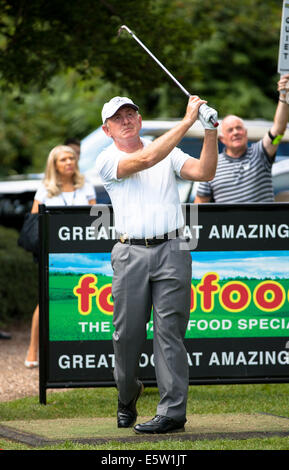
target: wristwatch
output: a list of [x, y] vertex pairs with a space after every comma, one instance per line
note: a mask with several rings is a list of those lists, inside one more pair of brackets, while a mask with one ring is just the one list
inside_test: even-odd
[[268, 134], [269, 136], [273, 145], [278, 145], [281, 141], [283, 137], [283, 134], [277, 135], [278, 136], [273, 136], [271, 132], [270, 131], [269, 129]]

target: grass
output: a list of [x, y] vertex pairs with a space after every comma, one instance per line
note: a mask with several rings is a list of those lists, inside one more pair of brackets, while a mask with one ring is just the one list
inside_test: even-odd
[[[266, 413], [289, 418], [289, 384], [246, 384], [242, 385], [191, 386], [189, 390], [188, 407], [188, 414], [207, 414], [250, 413]], [[65, 392], [47, 393], [47, 405], [39, 405], [39, 396], [0, 403], [0, 422], [19, 420], [44, 420], [72, 418], [114, 417], [116, 412], [117, 393], [114, 388], [97, 388], [93, 389], [72, 389]], [[229, 440], [204, 440], [196, 441], [160, 440], [156, 442], [126, 443], [115, 441], [100, 445], [86, 445], [78, 444], [68, 441], [58, 446], [43, 448], [47, 450], [176, 450], [289, 450], [289, 437], [272, 437], [260, 439]], [[146, 388], [144, 393], [139, 402], [138, 408], [140, 416], [154, 416], [159, 397], [157, 388]], [[26, 450], [30, 447], [0, 438], [0, 448], [10, 450]]]
[[[166, 441], [133, 443], [123, 443], [116, 441], [112, 441], [106, 444], [94, 446], [71, 443], [69, 441], [61, 445], [42, 448], [37, 448], [37, 450], [56, 451], [54, 450], [71, 451], [136, 451], [140, 450], [151, 451], [223, 451], [261, 451], [274, 451], [278, 450], [288, 451], [289, 447], [289, 438], [265, 438], [263, 439], [233, 440], [218, 440], [212, 441], [208, 440], [191, 442], [192, 441]], [[27, 446], [0, 439], [0, 448], [7, 450], [22, 451], [28, 450]]]

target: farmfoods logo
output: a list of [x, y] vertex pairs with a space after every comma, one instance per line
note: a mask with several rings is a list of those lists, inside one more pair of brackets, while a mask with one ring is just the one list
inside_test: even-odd
[[[198, 304], [203, 312], [212, 312], [215, 307], [215, 299], [218, 295], [219, 302], [224, 310], [232, 312], [241, 312], [247, 309], [252, 301], [258, 309], [267, 312], [273, 312], [279, 309], [284, 305], [286, 298], [286, 293], [284, 288], [280, 282], [269, 280], [263, 281], [257, 284], [252, 293], [249, 285], [243, 281], [234, 280], [227, 282], [221, 287], [218, 273], [207, 273], [203, 277], [200, 283], [195, 286], [191, 285], [191, 312], [195, 312]], [[87, 315], [91, 313], [92, 309], [93, 299], [98, 309], [105, 314], [113, 315], [113, 303], [111, 291], [111, 283], [97, 288], [98, 277], [92, 274], [82, 275], [77, 285], [73, 290], [74, 294], [78, 299], [78, 310], [81, 315]], [[289, 296], [289, 290], [287, 295]]]

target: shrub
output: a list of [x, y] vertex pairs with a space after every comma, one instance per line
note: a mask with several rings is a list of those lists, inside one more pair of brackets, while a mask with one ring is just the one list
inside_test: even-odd
[[0, 263], [1, 267], [0, 272], [0, 322], [6, 322], [12, 319], [26, 319], [31, 318], [34, 309], [38, 301], [38, 265], [34, 262], [32, 254], [28, 253], [17, 245], [18, 233], [16, 230], [0, 226]]

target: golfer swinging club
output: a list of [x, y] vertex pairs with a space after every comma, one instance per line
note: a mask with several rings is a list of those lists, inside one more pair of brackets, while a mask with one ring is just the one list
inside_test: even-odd
[[[185, 116], [176, 126], [152, 142], [139, 137], [142, 121], [137, 105], [128, 97], [115, 97], [103, 105], [102, 116], [104, 133], [113, 139], [113, 143], [98, 156], [96, 167], [111, 198], [115, 216], [115, 226], [120, 240], [114, 245], [111, 256], [113, 270], [112, 293], [114, 304], [113, 324], [115, 328], [113, 339], [115, 358], [114, 375], [118, 390], [117, 426], [123, 428], [134, 426], [137, 418], [136, 403], [143, 390], [143, 385], [138, 379], [138, 366], [146, 336], [146, 325], [150, 318], [153, 306], [153, 339], [155, 370], [160, 396], [156, 415], [152, 420], [134, 427], [136, 433], [164, 433], [183, 430], [186, 419], [186, 408], [189, 379], [187, 355], [183, 342], [190, 311], [191, 269], [191, 256], [189, 250], [183, 249], [185, 241], [182, 235], [183, 219], [175, 175], [190, 180], [211, 180], [215, 175], [217, 160], [217, 132], [212, 122], [217, 121], [217, 111], [207, 106], [205, 113], [198, 114], [199, 107], [206, 102], [197, 96], [191, 96], [188, 101]], [[199, 160], [175, 147], [198, 118], [204, 126], [204, 140]]]

